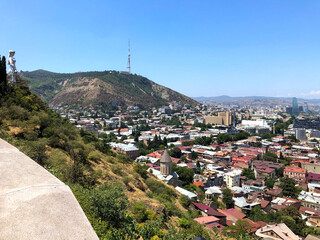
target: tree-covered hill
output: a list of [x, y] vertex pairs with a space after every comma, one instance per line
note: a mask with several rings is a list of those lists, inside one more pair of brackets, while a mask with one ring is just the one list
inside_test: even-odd
[[159, 85], [148, 79], [139, 75], [123, 73], [115, 71], [91, 72], [82, 72], [66, 74], [62, 73], [56, 73], [40, 70], [29, 72], [21, 72], [21, 76], [26, 80], [28, 80], [31, 91], [42, 97], [45, 101], [54, 105], [73, 104], [84, 106], [95, 104], [109, 105], [111, 104], [140, 105], [145, 107], [160, 106], [169, 102], [174, 101], [184, 104], [197, 105], [196, 101], [177, 92], [163, 86]]

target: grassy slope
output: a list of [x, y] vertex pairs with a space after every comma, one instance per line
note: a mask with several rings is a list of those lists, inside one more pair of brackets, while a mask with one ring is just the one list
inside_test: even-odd
[[[111, 152], [105, 144], [95, 139], [89, 142], [81, 136], [78, 130], [67, 121], [48, 109], [42, 101], [25, 87], [15, 87], [10, 89], [10, 93], [0, 99], [0, 137], [8, 141], [47, 169], [64, 182], [70, 185], [94, 228], [101, 238], [112, 239], [116, 236], [121, 236], [117, 239], [123, 239], [129, 236], [123, 237], [123, 229], [111, 226], [107, 219], [103, 219], [96, 211], [99, 206], [95, 205], [92, 199], [94, 193], [101, 193], [98, 187], [106, 183], [113, 185], [119, 183], [124, 190], [125, 195], [118, 198], [124, 199], [128, 198], [129, 206], [124, 210], [130, 214], [136, 201], [143, 202], [148, 210], [148, 219], [136, 226], [134, 230], [129, 230], [136, 236], [144, 236], [144, 239], [150, 239], [156, 235], [161, 236], [165, 239], [183, 239], [191, 239], [197, 235], [212, 235], [212, 231], [204, 231], [202, 227], [194, 223], [186, 229], [178, 227], [179, 218], [183, 217], [191, 220], [197, 213], [183, 208], [178, 201], [179, 194], [172, 188], [166, 186], [149, 174], [147, 175], [147, 179], [143, 179], [134, 169], [134, 164], [123, 156]], [[163, 194], [168, 191], [174, 194]], [[162, 189], [160, 193], [155, 190]]]

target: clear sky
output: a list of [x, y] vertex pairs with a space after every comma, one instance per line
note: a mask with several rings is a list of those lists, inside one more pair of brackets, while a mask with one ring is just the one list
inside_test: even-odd
[[27, 0], [0, 0], [0, 54], [7, 54], [10, 49], [16, 50], [17, 69], [27, 71], [42, 69], [57, 72], [69, 72], [103, 70], [126, 70], [127, 58], [127, 40], [131, 41], [131, 60], [132, 72], [145, 76], [158, 83], [190, 96], [216, 96], [220, 95], [239, 96], [293, 96], [309, 98], [320, 98], [320, 0], [200, 0], [129, 0], [125, 1], [119, 0]]

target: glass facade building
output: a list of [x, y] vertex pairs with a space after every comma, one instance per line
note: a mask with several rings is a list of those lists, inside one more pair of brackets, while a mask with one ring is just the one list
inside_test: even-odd
[[294, 97], [292, 101], [292, 115], [297, 116], [299, 115], [299, 109], [298, 102], [297, 98]]

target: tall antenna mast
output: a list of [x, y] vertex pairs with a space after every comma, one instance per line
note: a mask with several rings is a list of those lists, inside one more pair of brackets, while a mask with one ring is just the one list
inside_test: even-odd
[[130, 56], [130, 39], [128, 42], [128, 59], [127, 68], [129, 73], [131, 73], [130, 58], [131, 54]]

